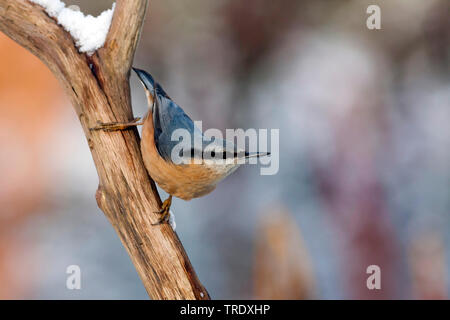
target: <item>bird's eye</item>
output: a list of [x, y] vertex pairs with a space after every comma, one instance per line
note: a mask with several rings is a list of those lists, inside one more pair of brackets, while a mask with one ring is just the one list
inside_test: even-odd
[[212, 151], [211, 153], [211, 157], [214, 158], [215, 158], [215, 151]]

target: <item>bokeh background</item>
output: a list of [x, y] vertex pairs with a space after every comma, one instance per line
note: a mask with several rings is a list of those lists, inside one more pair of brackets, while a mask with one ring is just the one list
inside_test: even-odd
[[[448, 298], [450, 263], [450, 2], [446, 0], [345, 1], [195, 0], [152, 0], [150, 4], [134, 65], [149, 71], [194, 120], [203, 120], [203, 128], [255, 128], [280, 129], [280, 167], [277, 175], [261, 177], [258, 166], [242, 167], [219, 185], [213, 194], [188, 202], [177, 199], [173, 205], [179, 235], [200, 278], [214, 299], [273, 298], [277, 299]], [[0, 33], [0, 298], [49, 299], [147, 299], [146, 292], [116, 234], [93, 199], [98, 181], [87, 143], [75, 114], [56, 79], [38, 59]], [[134, 115], [142, 116], [146, 110], [145, 97], [134, 74], [131, 78]], [[79, 264], [82, 275], [82, 290], [66, 290], [66, 267]], [[96, 15], [111, 6], [112, 1], [65, 1], [80, 6], [84, 12]], [[366, 289], [366, 267], [375, 264], [381, 267], [381, 290]], [[381, 6], [381, 30], [366, 29], [367, 8], [371, 3]]]

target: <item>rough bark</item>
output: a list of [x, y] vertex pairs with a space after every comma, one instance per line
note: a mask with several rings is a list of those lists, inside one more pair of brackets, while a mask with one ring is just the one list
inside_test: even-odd
[[151, 299], [209, 299], [209, 295], [199, 281], [191, 264], [176, 234], [169, 225], [152, 226], [151, 223], [158, 221], [159, 216], [155, 212], [159, 210], [161, 201], [153, 182], [146, 172], [141, 156], [137, 129], [115, 132], [89, 131], [98, 122], [127, 121], [133, 119], [129, 86], [130, 69], [144, 18], [147, 4], [147, 0], [118, 0], [110, 30], [105, 45], [90, 57], [78, 52], [70, 35], [53, 19], [49, 17], [41, 7], [26, 0], [0, 0], [0, 30], [42, 60], [51, 70], [63, 86], [75, 109], [85, 133], [95, 164], [99, 178], [99, 185], [96, 195], [97, 203], [107, 217], [119, 236], [138, 272]]

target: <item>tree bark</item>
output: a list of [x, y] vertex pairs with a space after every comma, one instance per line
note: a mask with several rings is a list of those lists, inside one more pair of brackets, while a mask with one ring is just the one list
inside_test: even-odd
[[93, 131], [88, 130], [99, 122], [129, 121], [133, 119], [129, 85], [129, 74], [144, 18], [147, 5], [147, 0], [117, 0], [111, 27], [104, 46], [91, 56], [78, 52], [70, 35], [39, 6], [26, 0], [0, 0], [0, 30], [42, 60], [51, 70], [62, 84], [74, 107], [84, 131], [93, 157], [99, 178], [99, 185], [96, 195], [97, 203], [114, 227], [136, 268], [150, 297], [154, 299], [210, 299], [207, 291], [201, 284], [176, 234], [169, 225], [152, 226], [151, 222], [157, 222], [159, 217], [155, 212], [159, 210], [161, 201], [154, 183], [148, 175], [141, 157], [138, 133], [136, 129], [115, 132]]

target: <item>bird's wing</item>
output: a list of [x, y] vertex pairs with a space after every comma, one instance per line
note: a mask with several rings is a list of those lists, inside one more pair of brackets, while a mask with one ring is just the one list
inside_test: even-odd
[[[183, 143], [183, 150], [190, 150], [190, 156], [203, 158], [205, 156], [209, 156], [213, 157], [212, 154], [219, 159], [232, 158], [247, 158], [264, 156], [269, 153], [249, 152], [239, 148], [232, 142], [227, 140], [212, 137], [212, 138], [205, 136], [201, 130], [195, 125], [190, 117], [168, 96], [160, 85], [146, 72], [147, 84], [156, 90], [156, 94], [155, 107], [153, 111], [153, 118], [155, 142], [159, 154], [167, 161], [172, 161], [171, 157], [173, 148], [180, 143]], [[189, 139], [182, 138], [182, 141], [173, 139], [173, 134], [177, 129], [182, 129], [189, 134]], [[211, 154], [211, 150], [216, 151]]]
[[[205, 138], [201, 130], [195, 126], [191, 118], [174, 102], [167, 96], [157, 95], [158, 97], [155, 108], [153, 121], [155, 130], [155, 143], [160, 154], [165, 160], [170, 160], [173, 147], [181, 142], [177, 140], [173, 141], [172, 138], [173, 133], [178, 129], [184, 129], [190, 136], [190, 141], [183, 140], [183, 143], [187, 144], [185, 149], [193, 149], [194, 146], [203, 148], [206, 142], [204, 139]], [[199, 151], [195, 151], [196, 154]]]
[[[184, 150], [191, 150], [190, 156], [203, 158], [214, 157], [218, 159], [261, 157], [268, 153], [249, 152], [243, 149], [238, 148], [233, 142], [218, 138], [205, 136], [200, 129], [196, 126], [188, 115], [175, 103], [167, 96], [159, 96], [155, 107], [154, 114], [155, 142], [160, 155], [165, 159], [170, 161], [173, 148], [181, 142]], [[173, 133], [178, 129], [183, 129], [190, 134], [190, 140], [183, 139], [182, 141], [177, 140], [173, 140]]]
[[156, 96], [154, 100], [154, 108], [152, 108], [153, 115], [154, 135], [155, 144], [160, 155], [165, 159], [170, 161], [173, 147], [177, 145], [179, 141], [172, 141], [172, 134], [178, 129], [184, 129], [191, 137], [190, 141], [182, 141], [188, 145], [183, 147], [184, 150], [190, 150], [191, 146], [200, 147], [202, 149], [194, 152], [196, 154], [202, 154], [203, 147], [205, 145], [203, 133], [196, 127], [191, 119], [167, 94], [164, 90], [154, 79], [149, 73], [141, 69], [133, 68], [147, 91], [149, 93]]

